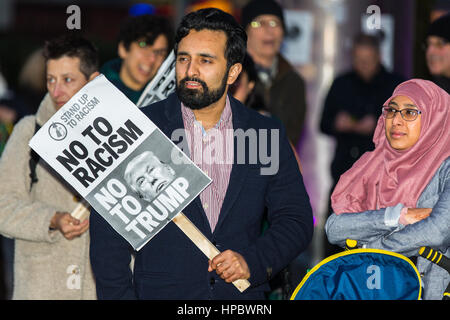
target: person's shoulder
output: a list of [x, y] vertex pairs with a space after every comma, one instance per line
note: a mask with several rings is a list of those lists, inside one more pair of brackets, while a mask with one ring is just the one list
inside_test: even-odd
[[405, 77], [397, 73], [393, 72], [392, 72], [388, 74], [390, 75], [389, 76], [392, 81], [398, 84], [399, 84], [407, 80]]
[[304, 84], [304, 79], [302, 76], [291, 64], [283, 55], [279, 54], [278, 57], [278, 73], [277, 78], [282, 79], [287, 82], [295, 82], [299, 83]]
[[445, 179], [450, 179], [450, 157], [447, 157], [442, 163], [438, 171], [444, 176], [447, 178]]
[[36, 122], [36, 116], [34, 115], [28, 115], [23, 117], [14, 125], [13, 129], [13, 133], [14, 131], [18, 132], [35, 130]]
[[348, 70], [340, 73], [336, 75], [336, 76], [333, 80], [330, 85], [330, 90], [338, 94], [340, 94], [343, 90], [346, 92], [355, 86], [358, 81], [356, 74], [353, 70]]
[[34, 134], [36, 130], [36, 119], [35, 115], [29, 115], [20, 119], [14, 126], [10, 136], [8, 137], [7, 145], [14, 146], [14, 148], [27, 145], [28, 146], [29, 141]]
[[407, 79], [402, 75], [394, 71], [389, 70], [382, 64], [381, 64], [379, 73], [381, 76], [382, 81], [389, 81], [400, 84], [402, 82], [406, 81]]
[[109, 76], [113, 73], [117, 74], [120, 70], [121, 65], [122, 61], [120, 58], [114, 58], [112, 59], [107, 61], [101, 66], [100, 71], [102, 73], [106, 76], [108, 77]]
[[450, 157], [447, 157], [441, 164], [434, 174], [430, 182], [431, 183], [435, 182], [436, 184], [437, 180], [440, 185], [444, 185], [448, 182], [450, 182]]
[[180, 108], [180, 103], [175, 93], [171, 93], [167, 98], [150, 104], [146, 106], [139, 108], [143, 113], [153, 121], [161, 120], [162, 122], [165, 118], [167, 120], [168, 116], [173, 115], [174, 111], [177, 107]]
[[444, 167], [450, 166], [450, 157], [448, 157], [443, 161], [441, 166]]
[[353, 81], [358, 78], [357, 77], [356, 73], [352, 70], [341, 71], [334, 79], [334, 82], [337, 83], [343, 83]]
[[244, 116], [248, 118], [249, 127], [257, 129], [282, 129], [283, 125], [279, 120], [269, 115], [264, 115], [259, 112], [244, 105], [239, 101], [231, 97], [230, 98], [231, 102], [234, 106], [233, 107], [233, 117], [236, 116], [242, 117]]
[[150, 104], [142, 107], [139, 109], [146, 114], [157, 113], [162, 112], [164, 109], [165, 104], [167, 99], [164, 99]]

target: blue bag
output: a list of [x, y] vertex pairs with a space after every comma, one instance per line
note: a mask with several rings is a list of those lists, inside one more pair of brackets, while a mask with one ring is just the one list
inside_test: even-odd
[[374, 249], [355, 249], [346, 251], [330, 256], [322, 261], [307, 273], [292, 295], [290, 300], [419, 300], [421, 295], [421, 281], [419, 273], [415, 265], [406, 257], [400, 254], [384, 250]]

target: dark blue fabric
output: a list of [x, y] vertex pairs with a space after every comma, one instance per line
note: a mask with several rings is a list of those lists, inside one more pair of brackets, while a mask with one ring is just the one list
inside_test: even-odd
[[[279, 130], [279, 171], [273, 175], [260, 175], [261, 162], [239, 164], [236, 160], [237, 153], [235, 140], [235, 161], [232, 168], [229, 185], [214, 233], [211, 232], [208, 221], [198, 197], [182, 211], [220, 251], [231, 249], [242, 254], [250, 268], [250, 288], [241, 294], [232, 284], [227, 284], [214, 272], [208, 273], [208, 260], [172, 221], [135, 255], [134, 277], [128, 267], [130, 260], [130, 247], [94, 209], [91, 213], [90, 224], [91, 245], [90, 250], [91, 263], [96, 280], [98, 299], [264, 299], [264, 291], [270, 289], [267, 282], [270, 275], [275, 275], [307, 247], [311, 240], [313, 231], [312, 210], [294, 154], [283, 129], [278, 122], [262, 116], [230, 97], [234, 129], [264, 128], [268, 130], [270, 140], [270, 130]], [[169, 138], [174, 130], [183, 128], [183, 124], [179, 99], [173, 94], [167, 99], [141, 109]], [[268, 221], [270, 225], [262, 237], [261, 228], [265, 206], [268, 208]], [[245, 149], [247, 157], [250, 145], [246, 143]], [[259, 141], [265, 137], [258, 137]]]
[[418, 274], [412, 265], [402, 258], [384, 253], [366, 252], [354, 252], [342, 256], [336, 255], [336, 258], [330, 257], [330, 260], [322, 265], [316, 270], [312, 272], [293, 298], [295, 300], [418, 300], [420, 289], [420, 282]]

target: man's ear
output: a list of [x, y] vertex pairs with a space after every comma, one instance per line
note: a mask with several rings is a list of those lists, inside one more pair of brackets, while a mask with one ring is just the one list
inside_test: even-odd
[[234, 83], [238, 77], [242, 70], [242, 65], [241, 63], [237, 63], [230, 67], [228, 74], [227, 84], [230, 85]]
[[120, 58], [125, 59], [127, 55], [128, 51], [125, 47], [124, 43], [121, 41], [118, 46], [118, 54]]
[[251, 81], [248, 83], [248, 87], [249, 91], [252, 91], [254, 88], [256, 83], [255, 81]]
[[97, 71], [96, 71], [92, 73], [89, 77], [88, 81], [91, 81], [92, 80], [99, 75], [101, 74]]

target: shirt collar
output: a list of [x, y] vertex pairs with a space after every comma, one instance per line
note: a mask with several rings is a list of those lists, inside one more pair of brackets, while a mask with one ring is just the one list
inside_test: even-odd
[[[218, 121], [214, 127], [220, 129], [228, 125], [230, 122], [232, 118], [231, 105], [228, 95], [226, 97], [226, 102], [224, 110], [223, 110], [219, 121]], [[184, 121], [191, 126], [195, 123], [197, 122], [198, 123], [192, 110], [193, 109], [191, 109], [187, 107], [181, 102], [181, 106], [182, 116]]]

